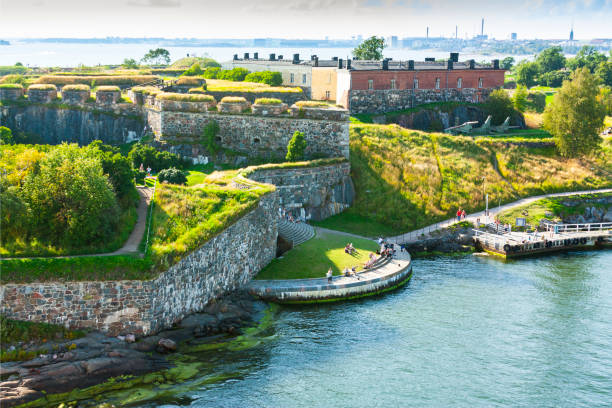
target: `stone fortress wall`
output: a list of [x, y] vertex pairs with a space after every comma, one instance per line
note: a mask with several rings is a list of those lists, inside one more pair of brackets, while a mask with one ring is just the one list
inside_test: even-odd
[[53, 282], [20, 284], [6, 284], [0, 287], [0, 312], [7, 317], [20, 320], [54, 323], [74, 328], [90, 328], [103, 331], [109, 334], [132, 333], [139, 335], [148, 335], [169, 327], [189, 314], [202, 310], [207, 303], [222, 294], [245, 285], [266, 265], [275, 257], [276, 251], [278, 211], [278, 193], [272, 192], [262, 197], [257, 207], [221, 233], [187, 256], [154, 279], [147, 281], [126, 280], [118, 281]]

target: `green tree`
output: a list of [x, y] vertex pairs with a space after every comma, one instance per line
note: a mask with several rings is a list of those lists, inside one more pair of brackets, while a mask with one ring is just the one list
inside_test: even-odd
[[501, 62], [500, 64], [503, 69], [510, 70], [513, 66], [515, 62], [515, 60], [514, 58], [509, 56], [510, 57], [505, 57]]
[[254, 82], [265, 83], [272, 86], [277, 86], [282, 85], [282, 76], [280, 72], [262, 71], [254, 72], [250, 73], [243, 79], [247, 82]]
[[555, 71], [547, 72], [543, 74], [538, 77], [538, 84], [551, 87], [559, 87], [562, 85], [563, 81], [569, 79], [570, 74], [571, 72], [565, 69]]
[[565, 67], [566, 60], [561, 47], [559, 46], [555, 46], [546, 49], [539, 53], [536, 57], [535, 62], [538, 66], [540, 74], [559, 70]]
[[523, 61], [517, 65], [516, 70], [516, 79], [518, 84], [523, 85], [529, 88], [536, 84], [536, 78], [539, 71], [539, 67], [537, 63], [533, 62], [529, 62]]
[[210, 67], [206, 68], [202, 76], [206, 79], [218, 79], [219, 74], [222, 70], [218, 67]]
[[608, 86], [612, 86], [612, 60], [610, 61], [602, 61], [598, 66], [594, 72], [604, 85]]
[[20, 191], [18, 186], [3, 186], [0, 186], [0, 207], [3, 211], [0, 211], [0, 228], [2, 232], [2, 240], [4, 243], [14, 241], [18, 239], [28, 240], [31, 230], [31, 226], [29, 221], [30, 213], [28, 206], [23, 200], [20, 195]]
[[139, 64], [138, 63], [135, 59], [131, 58], [125, 58], [122, 64], [122, 67], [129, 69], [135, 69], [139, 68]]
[[287, 146], [287, 151], [286, 160], [293, 162], [303, 159], [307, 145], [305, 138], [303, 133], [299, 131], [295, 131], [292, 137]]
[[243, 82], [250, 71], [244, 68], [237, 67], [230, 70], [220, 70], [216, 78], [232, 81]]
[[353, 56], [358, 60], [381, 60], [383, 57], [383, 51], [386, 45], [383, 37], [372, 36], [364, 41], [355, 48], [352, 52]]
[[3, 126], [0, 126], [0, 145], [5, 144], [13, 144], [14, 142], [11, 129], [8, 128]]
[[522, 85], [518, 85], [514, 93], [512, 100], [515, 109], [521, 112], [525, 112], [527, 107], [528, 99], [528, 91], [526, 87]]
[[130, 160], [126, 157], [120, 154], [119, 149], [113, 146], [105, 145], [99, 140], [95, 140], [88, 146], [94, 155], [100, 159], [102, 165], [103, 171], [108, 177], [116, 194], [121, 206], [125, 208], [138, 202], [138, 196], [134, 182], [134, 174]]
[[32, 218], [33, 228], [37, 236], [55, 245], [63, 247], [78, 247], [107, 241], [113, 237], [118, 225], [119, 211], [116, 198], [108, 178], [103, 172], [100, 160], [75, 144], [62, 144], [51, 151], [41, 159], [37, 168], [26, 176], [22, 189], [24, 200], [29, 206], [34, 217]]
[[194, 63], [191, 67], [184, 72], [181, 76], [199, 76], [203, 74], [204, 72], [201, 67], [199, 63]]
[[150, 49], [145, 55], [142, 60], [143, 62], [148, 63], [152, 65], [168, 65], [170, 62], [170, 54], [168, 50], [161, 48], [155, 49]]
[[493, 123], [499, 123], [505, 120], [509, 116], [513, 116], [515, 112], [513, 103], [507, 92], [502, 89], [497, 89], [492, 92], [483, 104], [485, 110], [492, 118]]
[[607, 61], [606, 55], [597, 51], [593, 46], [584, 45], [578, 52], [574, 58], [568, 59], [566, 66], [572, 71], [578, 68], [586, 67], [592, 72], [594, 72], [601, 62]]
[[598, 99], [599, 90], [597, 78], [589, 72], [588, 67], [584, 67], [573, 72], [568, 82], [567, 80], [544, 111], [544, 127], [554, 136], [558, 150], [563, 156], [572, 157], [586, 155], [599, 148], [602, 139], [600, 133], [605, 115], [605, 107]]

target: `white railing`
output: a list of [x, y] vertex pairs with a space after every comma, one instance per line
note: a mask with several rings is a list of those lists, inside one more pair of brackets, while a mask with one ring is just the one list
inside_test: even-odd
[[612, 230], [612, 222], [604, 223], [594, 223], [572, 224], [557, 224], [546, 220], [542, 220], [540, 225], [546, 228], [546, 231], [551, 232], [559, 233], [570, 232], [582, 232], [601, 231]]

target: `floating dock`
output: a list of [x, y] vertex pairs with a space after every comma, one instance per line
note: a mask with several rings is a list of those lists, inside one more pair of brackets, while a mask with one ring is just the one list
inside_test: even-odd
[[582, 224], [555, 224], [548, 221], [541, 224], [546, 230], [531, 233], [523, 232], [511, 232], [495, 233], [475, 230], [474, 241], [477, 247], [489, 253], [507, 258], [515, 258], [544, 253], [556, 252], [574, 249], [591, 249], [600, 248], [612, 244], [612, 223]]

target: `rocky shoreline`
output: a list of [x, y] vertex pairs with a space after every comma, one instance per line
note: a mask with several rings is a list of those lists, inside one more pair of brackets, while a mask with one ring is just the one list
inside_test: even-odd
[[468, 253], [473, 251], [474, 247], [473, 239], [474, 233], [471, 226], [465, 226], [463, 227], [446, 229], [442, 230], [434, 237], [425, 238], [419, 241], [403, 244], [404, 248], [408, 250], [413, 258], [428, 254]]
[[42, 398], [48, 395], [64, 393], [101, 384], [112, 378], [122, 376], [138, 376], [170, 369], [175, 366], [168, 353], [180, 351], [182, 344], [187, 344], [197, 337], [198, 343], [232, 338], [242, 333], [243, 328], [253, 326], [263, 314], [267, 307], [265, 303], [254, 299], [245, 292], [235, 292], [208, 305], [202, 312], [188, 316], [171, 329], [146, 337], [138, 339], [132, 335], [109, 337], [99, 332], [90, 332], [81, 338], [73, 340], [55, 340], [40, 344], [15, 345], [26, 351], [42, 353], [31, 360], [1, 363], [0, 372], [0, 399], [3, 407], [13, 407]]

